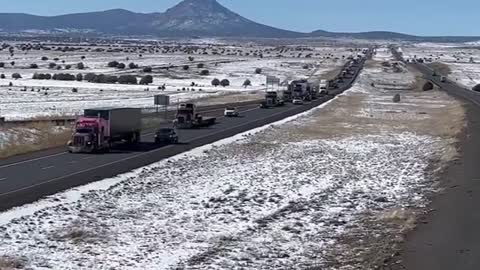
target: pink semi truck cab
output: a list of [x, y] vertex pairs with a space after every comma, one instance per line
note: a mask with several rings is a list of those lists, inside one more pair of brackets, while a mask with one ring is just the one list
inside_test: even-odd
[[141, 120], [141, 110], [132, 108], [101, 108], [97, 109], [88, 109], [84, 111], [84, 115], [78, 118], [75, 124], [74, 133], [68, 144], [68, 151], [72, 153], [90, 153], [98, 151], [107, 151], [111, 149], [115, 143], [123, 141], [124, 142], [134, 144], [140, 142]]

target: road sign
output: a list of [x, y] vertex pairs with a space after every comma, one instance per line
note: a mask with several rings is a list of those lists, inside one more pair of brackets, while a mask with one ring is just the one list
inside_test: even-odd
[[154, 105], [161, 105], [166, 106], [170, 105], [170, 97], [167, 95], [155, 95], [154, 98]]

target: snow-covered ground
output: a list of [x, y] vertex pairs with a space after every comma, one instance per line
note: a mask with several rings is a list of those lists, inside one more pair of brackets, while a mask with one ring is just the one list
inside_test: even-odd
[[[388, 226], [393, 218], [398, 222], [408, 222], [394, 213], [424, 206], [428, 203], [426, 194], [434, 189], [434, 171], [453, 157], [446, 153], [455, 153], [453, 139], [462, 124], [463, 111], [460, 104], [441, 92], [422, 92], [390, 90], [370, 85], [374, 81], [392, 80], [412, 82], [414, 76], [405, 71], [398, 73], [377, 64], [369, 64], [354, 88], [329, 103], [302, 115], [177, 156], [123, 175], [51, 197], [33, 205], [0, 214], [0, 258], [8, 262], [15, 262], [32, 269], [303, 269], [310, 267], [341, 269], [365, 269], [363, 254], [378, 249], [390, 250], [379, 243], [391, 243], [401, 232]], [[393, 93], [402, 93], [401, 103], [392, 102]], [[366, 222], [367, 218], [384, 229], [377, 230]]]
[[416, 44], [401, 48], [406, 59], [418, 59], [422, 58], [427, 60], [427, 62], [439, 62], [448, 65], [451, 71], [449, 78], [469, 88], [471, 88], [480, 83], [480, 49], [477, 43], [457, 44], [453, 45], [449, 44], [421, 43], [423, 44]]
[[[276, 76], [282, 81], [309, 77], [313, 74], [320, 76], [343, 65], [347, 57], [355, 53], [349, 47], [328, 47], [308, 48], [313, 51], [298, 51], [294, 49], [282, 49], [249, 45], [223, 45], [216, 47], [208, 45], [209, 54], [192, 55], [180, 52], [170, 53], [145, 53], [113, 52], [77, 51], [73, 52], [49, 51], [16, 51], [12, 57], [7, 50], [0, 51], [0, 62], [5, 63], [5, 67], [0, 69], [0, 73], [5, 75], [7, 79], [0, 79], [0, 92], [2, 96], [0, 103], [0, 115], [9, 120], [80, 114], [86, 107], [124, 106], [129, 107], [152, 108], [154, 94], [169, 94], [173, 102], [202, 99], [209, 96], [223, 95], [230, 92], [265, 90], [266, 75]], [[72, 81], [32, 80], [33, 73], [60, 73], [83, 74], [90, 73], [116, 75], [133, 74], [139, 77], [146, 75], [141, 69], [147, 66], [153, 67], [153, 82], [150, 86], [137, 85], [102, 84]], [[107, 62], [116, 61], [127, 64], [135, 62], [140, 68], [132, 71], [128, 67], [123, 70], [107, 67]], [[230, 80], [230, 87], [214, 87], [210, 84], [214, 78]], [[211, 75], [205, 76], [198, 75], [202, 69], [208, 69]], [[12, 79], [12, 73], [20, 73], [23, 78], [16, 80]], [[212, 55], [212, 51], [232, 51], [221, 55]], [[84, 63], [86, 69], [78, 70], [76, 64], [80, 62]], [[251, 81], [251, 86], [244, 88], [243, 84], [247, 78]], [[48, 68], [50, 63], [55, 63], [61, 70]], [[262, 58], [252, 55], [262, 51], [266, 55]], [[155, 69], [175, 65], [180, 67], [167, 69]], [[256, 67], [262, 69], [261, 75], [255, 73]], [[32, 64], [38, 64], [38, 69], [28, 68]], [[166, 90], [158, 90], [158, 87], [165, 85]], [[188, 71], [183, 69], [183, 65], [189, 65]], [[205, 65], [201, 69], [196, 66], [201, 63]], [[42, 61], [41, 57], [48, 57], [47, 61]], [[78, 92], [72, 92], [72, 88], [77, 88]], [[71, 65], [70, 69], [66, 70], [66, 65]], [[188, 57], [194, 57], [192, 62]]]

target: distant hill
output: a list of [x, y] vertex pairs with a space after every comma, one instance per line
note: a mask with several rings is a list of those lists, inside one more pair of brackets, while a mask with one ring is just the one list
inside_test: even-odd
[[17, 13], [0, 13], [0, 30], [4, 32], [57, 33], [87, 33], [101, 35], [157, 36], [158, 37], [234, 37], [283, 38], [299, 38], [314, 37], [337, 38], [376, 39], [390, 39], [434, 41], [471, 41], [480, 40], [478, 37], [421, 37], [398, 33], [381, 31], [358, 33], [337, 33], [320, 30], [309, 33], [303, 33], [285, 30], [257, 23], [231, 11], [220, 4], [215, 0], [183, 0], [178, 4], [162, 13], [137, 13], [122, 9], [118, 9], [96, 12], [63, 15], [59, 16], [39, 16]]

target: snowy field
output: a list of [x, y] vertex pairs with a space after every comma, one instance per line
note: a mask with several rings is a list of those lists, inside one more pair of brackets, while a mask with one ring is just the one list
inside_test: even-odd
[[[308, 78], [313, 74], [320, 76], [343, 65], [347, 57], [356, 53], [349, 47], [318, 47], [300, 48], [284, 46], [278, 48], [248, 44], [243, 45], [195, 45], [200, 48], [198, 54], [188, 54], [179, 49], [172, 49], [168, 51], [132, 52], [123, 47], [103, 48], [128, 50], [119, 52], [97, 52], [95, 46], [90, 49], [83, 47], [80, 51], [66, 52], [54, 50], [38, 50], [22, 51], [17, 48], [12, 56], [7, 49], [0, 51], [0, 59], [5, 65], [0, 71], [6, 78], [0, 80], [0, 92], [2, 96], [0, 103], [0, 115], [8, 120], [77, 115], [88, 107], [119, 106], [147, 108], [153, 108], [153, 95], [158, 94], [169, 94], [173, 102], [202, 99], [206, 97], [242, 92], [253, 92], [265, 89], [266, 75], [277, 76], [282, 82], [295, 79]], [[153, 75], [153, 83], [149, 85], [131, 85], [91, 83], [84, 81], [32, 80], [33, 73], [69, 73], [74, 75], [92, 73], [120, 76], [132, 74], [138, 76]], [[215, 77], [220, 80], [227, 79], [231, 82], [228, 87], [214, 87], [210, 84]], [[106, 66], [111, 60], [126, 64], [125, 70]], [[22, 79], [12, 79], [13, 73], [20, 73]], [[143, 72], [144, 67], [152, 67], [152, 73]], [[251, 86], [247, 87], [242, 86], [247, 79], [251, 81]], [[205, 69], [209, 71], [209, 75], [201, 76], [200, 72]], [[86, 68], [81, 70], [76, 66], [81, 61]], [[137, 64], [138, 68], [128, 69], [129, 63]], [[38, 64], [38, 69], [31, 69], [30, 64]], [[256, 68], [261, 68], [261, 75], [255, 72]], [[49, 67], [52, 63], [61, 69]], [[188, 70], [184, 70], [184, 65], [188, 65]], [[165, 85], [165, 90], [158, 89]], [[73, 92], [73, 87], [79, 91]], [[199, 64], [205, 65], [199, 68]]]
[[[0, 214], [0, 265], [19, 265], [31, 269], [304, 269], [311, 267], [326, 269], [371, 269], [376, 259], [383, 263], [382, 251], [387, 258], [404, 231], [414, 224], [413, 209], [420, 209], [428, 203], [427, 195], [435, 189], [435, 172], [455, 156], [454, 137], [462, 126], [463, 109], [460, 104], [441, 92], [400, 91], [371, 86], [372, 82], [391, 80], [413, 83], [415, 76], [405, 69], [401, 72], [370, 62], [354, 88], [327, 104], [296, 117], [186, 153], [129, 173], [50, 197], [35, 204]], [[391, 96], [401, 92], [402, 102], [393, 104]]]
[[427, 63], [434, 62], [438, 62], [446, 64], [450, 69], [449, 78], [469, 88], [471, 88], [480, 83], [480, 48], [478, 43], [450, 44], [421, 43], [403, 47], [402, 49], [405, 59], [425, 59]]

